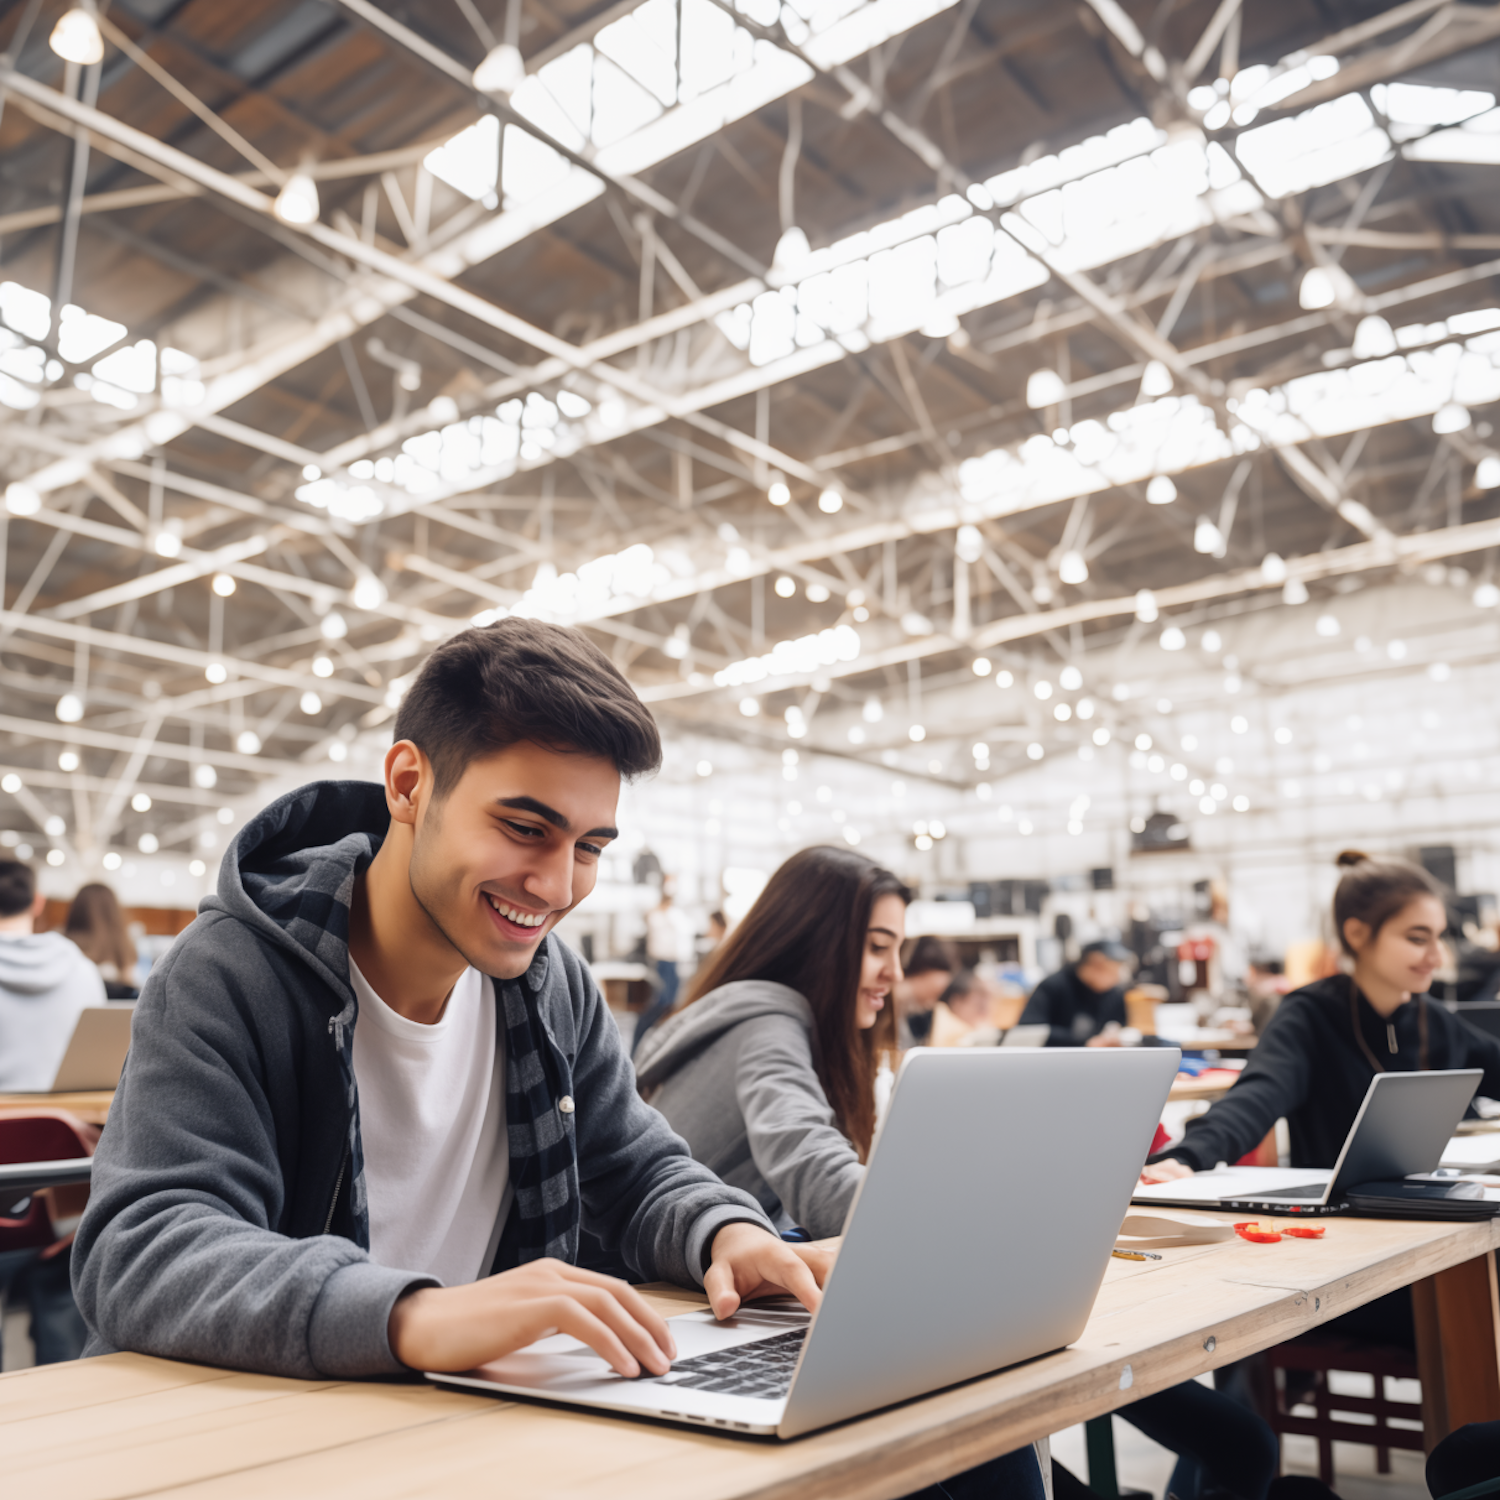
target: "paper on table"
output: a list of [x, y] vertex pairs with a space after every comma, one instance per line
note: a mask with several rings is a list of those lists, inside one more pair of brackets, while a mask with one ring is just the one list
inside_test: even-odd
[[1233, 1225], [1222, 1221], [1190, 1215], [1153, 1215], [1129, 1214], [1123, 1221], [1116, 1242], [1116, 1248], [1137, 1250], [1214, 1243], [1233, 1238]]
[[1474, 1135], [1452, 1137], [1444, 1150], [1440, 1164], [1445, 1167], [1458, 1168], [1467, 1171], [1487, 1172], [1500, 1170], [1500, 1137], [1492, 1135]]

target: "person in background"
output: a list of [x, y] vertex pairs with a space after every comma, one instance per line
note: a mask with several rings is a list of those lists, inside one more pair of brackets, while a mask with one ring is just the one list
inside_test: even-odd
[[990, 996], [988, 988], [974, 971], [965, 969], [952, 978], [933, 1010], [929, 1045], [936, 1047], [967, 1045], [996, 1045], [1002, 1035], [990, 1022]]
[[715, 910], [708, 916], [706, 932], [700, 940], [700, 951], [705, 956], [718, 948], [727, 934], [727, 922], [723, 910]]
[[1119, 1045], [1118, 1032], [1126, 1021], [1123, 984], [1133, 955], [1120, 942], [1096, 941], [1084, 945], [1078, 961], [1044, 978], [1032, 993], [1021, 1018], [1020, 1025], [1046, 1024], [1049, 1028], [1048, 1046]]
[[686, 919], [673, 903], [673, 893], [670, 881], [664, 879], [658, 905], [647, 914], [646, 952], [656, 972], [657, 990], [636, 1022], [630, 1051], [633, 1056], [645, 1034], [675, 1007], [680, 985], [680, 965], [691, 960], [691, 935]]
[[111, 1000], [134, 1000], [139, 993], [133, 982], [137, 957], [136, 948], [127, 930], [123, 912], [112, 888], [100, 882], [81, 886], [70, 905], [63, 932], [97, 967], [104, 982], [107, 998]]
[[897, 1044], [902, 1051], [924, 1043], [930, 1038], [934, 1007], [948, 986], [958, 965], [948, 944], [929, 935], [917, 938], [904, 967], [904, 978], [898, 983], [894, 997], [897, 1021]]
[[29, 865], [8, 858], [0, 861], [0, 1092], [43, 1092], [51, 1087], [81, 1011], [105, 1003], [105, 985], [96, 966], [61, 932], [35, 933], [35, 923], [45, 905]]
[[[816, 1240], [839, 1235], [861, 1180], [875, 1131], [875, 1079], [881, 1042], [890, 1043], [890, 998], [903, 977], [899, 956], [910, 892], [895, 875], [853, 850], [817, 846], [794, 855], [777, 870], [733, 933], [695, 977], [686, 1006], [645, 1040], [635, 1058], [640, 1089], [705, 1166], [758, 1200], [779, 1230], [802, 1229]], [[1044, 1493], [1035, 1451], [1027, 1447], [921, 1493], [926, 1500], [949, 1494], [1039, 1497]]]
[[[1207, 1112], [1189, 1122], [1183, 1140], [1150, 1160], [1142, 1175], [1147, 1182], [1167, 1181], [1239, 1159], [1255, 1148], [1280, 1117], [1288, 1121], [1292, 1167], [1333, 1168], [1375, 1074], [1433, 1069], [1483, 1069], [1477, 1093], [1500, 1098], [1500, 1040], [1478, 1031], [1426, 995], [1443, 955], [1441, 939], [1448, 922], [1442, 889], [1426, 871], [1400, 860], [1378, 860], [1347, 850], [1336, 859], [1343, 872], [1333, 899], [1333, 925], [1346, 957], [1349, 971], [1315, 981], [1287, 995], [1269, 1021], [1238, 1080]], [[1334, 1320], [1329, 1330], [1414, 1348], [1410, 1292], [1404, 1288]]]

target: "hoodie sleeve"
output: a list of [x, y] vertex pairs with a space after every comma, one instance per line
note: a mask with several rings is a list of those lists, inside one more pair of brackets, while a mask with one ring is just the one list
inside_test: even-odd
[[570, 952], [562, 955], [577, 1009], [579, 1042], [573, 1065], [578, 1170], [587, 1228], [620, 1253], [634, 1272], [644, 1280], [665, 1280], [686, 1286], [702, 1285], [715, 1233], [729, 1223], [748, 1222], [776, 1233], [761, 1207], [751, 1195], [726, 1185], [706, 1167], [694, 1161], [685, 1142], [637, 1093], [634, 1070], [617, 1028], [590, 973]]
[[265, 1079], [266, 1060], [246, 1019], [258, 993], [277, 982], [235, 923], [218, 920], [176, 944], [149, 980], [133, 1021], [131, 1051], [94, 1161], [92, 1191], [71, 1257], [75, 1297], [93, 1336], [88, 1353], [124, 1350], [292, 1377], [358, 1377], [399, 1371], [386, 1337], [390, 1310], [402, 1292], [431, 1280], [378, 1266], [353, 1242], [330, 1234], [291, 1239], [270, 1227], [281, 1220], [285, 1191]]
[[814, 1067], [808, 1030], [795, 1017], [770, 1014], [747, 1020], [734, 1029], [738, 1044], [735, 1090], [755, 1165], [792, 1220], [817, 1238], [840, 1235], [864, 1171], [854, 1147], [838, 1127]]

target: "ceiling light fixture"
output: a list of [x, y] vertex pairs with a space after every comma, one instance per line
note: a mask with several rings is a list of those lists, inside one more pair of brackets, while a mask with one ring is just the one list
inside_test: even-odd
[[526, 72], [524, 60], [518, 47], [512, 43], [505, 42], [491, 49], [473, 72], [472, 83], [477, 90], [491, 96], [510, 96], [525, 82]]
[[274, 201], [274, 214], [284, 222], [296, 226], [305, 226], [313, 223], [320, 218], [320, 202], [316, 183], [306, 168], [293, 172], [287, 179]]
[[1148, 503], [1155, 505], [1170, 504], [1176, 500], [1178, 492], [1173, 480], [1168, 475], [1160, 474], [1152, 478], [1147, 485], [1146, 496]]
[[1033, 372], [1028, 378], [1025, 395], [1027, 406], [1033, 410], [1059, 405], [1066, 397], [1066, 388], [1060, 376], [1056, 371], [1044, 368]]
[[1089, 579], [1089, 571], [1086, 562], [1081, 553], [1075, 550], [1064, 552], [1059, 562], [1058, 574], [1061, 582], [1070, 585], [1080, 585]]
[[83, 65], [93, 65], [102, 61], [104, 53], [103, 41], [97, 21], [91, 9], [82, 6], [69, 9], [57, 22], [49, 38], [49, 44], [54, 53], [68, 62]]

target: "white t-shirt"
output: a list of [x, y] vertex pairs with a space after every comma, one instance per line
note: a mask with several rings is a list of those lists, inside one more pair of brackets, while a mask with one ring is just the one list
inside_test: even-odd
[[377, 996], [351, 957], [348, 970], [360, 1009], [352, 1046], [368, 1199], [372, 1258], [382, 1266], [432, 1275], [448, 1286], [476, 1281], [489, 1273], [510, 1203], [503, 1040], [492, 981], [471, 968], [459, 978], [436, 1025], [417, 1023], [396, 1013]]
[[654, 960], [681, 963], [690, 961], [692, 954], [692, 935], [690, 925], [685, 915], [674, 906], [653, 908], [646, 915], [648, 957]]

